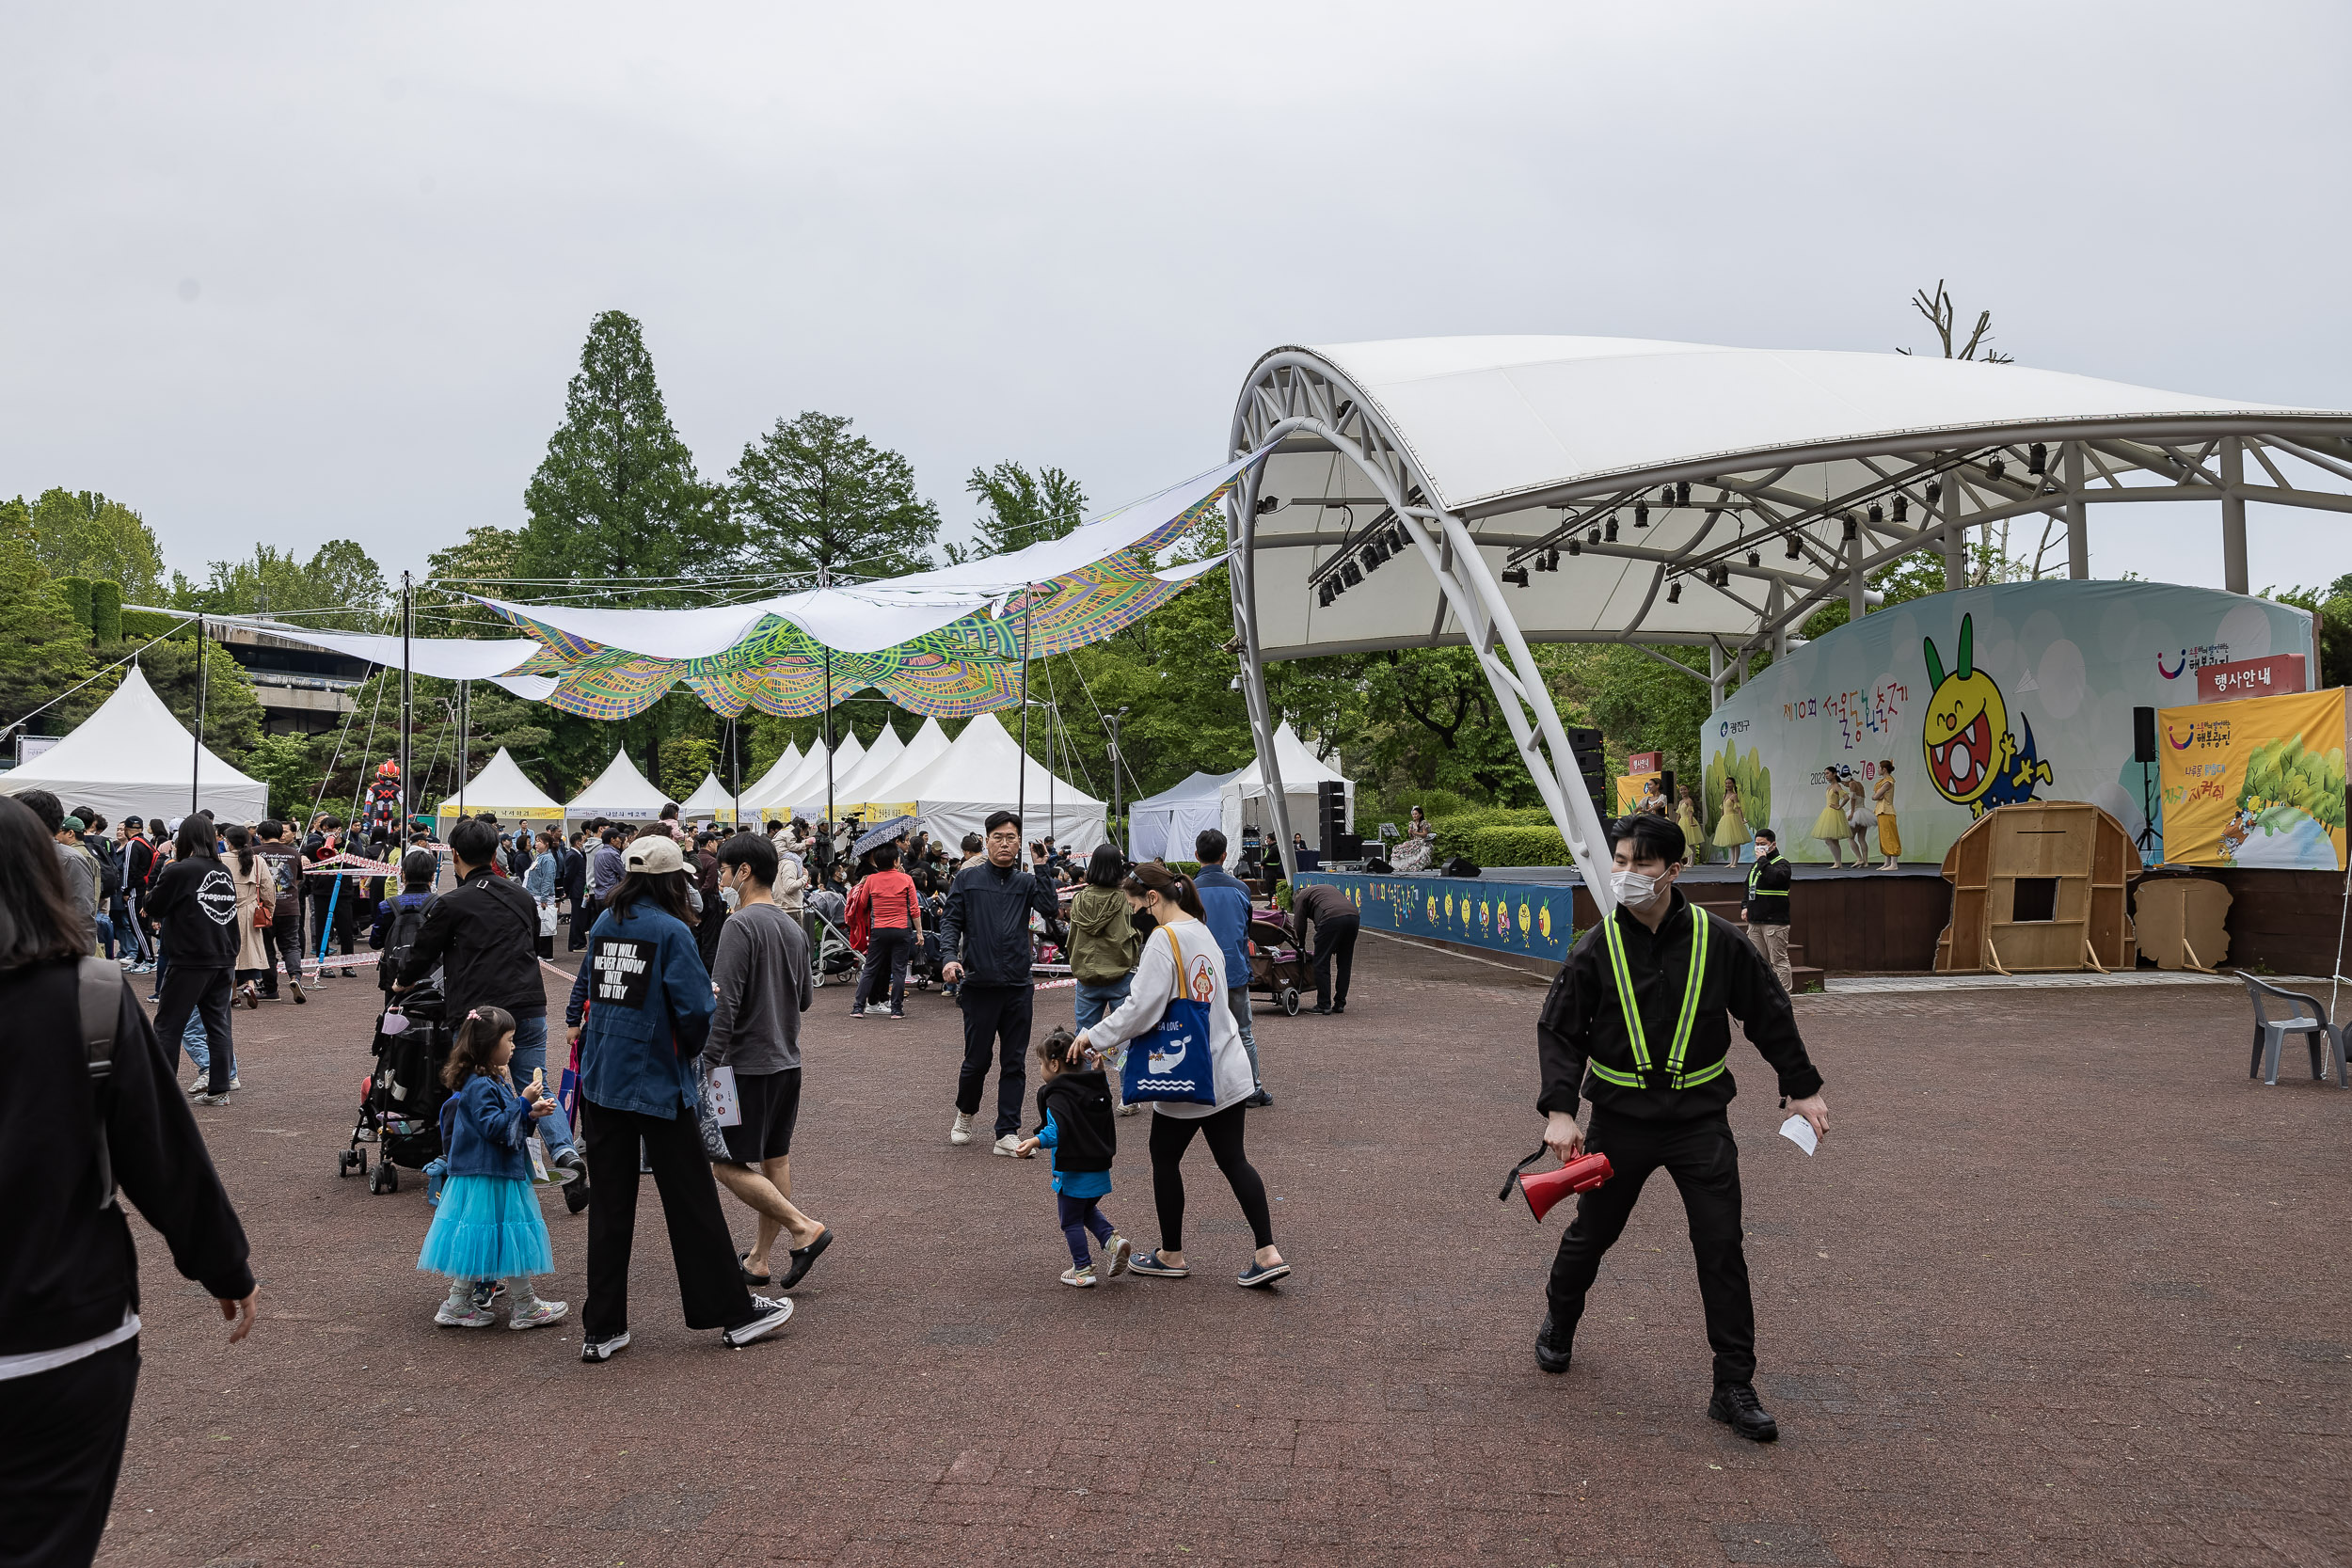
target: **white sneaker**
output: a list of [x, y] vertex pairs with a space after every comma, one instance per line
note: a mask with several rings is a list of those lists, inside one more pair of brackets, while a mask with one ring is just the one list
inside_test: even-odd
[[439, 1325], [472, 1329], [491, 1326], [496, 1321], [494, 1315], [485, 1308], [468, 1304], [463, 1308], [456, 1308], [454, 1304], [446, 1301], [435, 1315], [435, 1322]]
[[739, 1348], [780, 1327], [791, 1318], [794, 1308], [789, 1298], [771, 1298], [754, 1294], [751, 1299], [758, 1315], [746, 1323], [723, 1331], [722, 1341], [730, 1348]]
[[194, 1096], [193, 1103], [208, 1106], [226, 1106], [230, 1101], [227, 1092], [216, 1094], [199, 1092]]
[[526, 1308], [519, 1302], [511, 1313], [508, 1325], [513, 1330], [527, 1330], [553, 1323], [564, 1317], [568, 1311], [568, 1303], [535, 1299]]
[[1121, 1235], [1115, 1234], [1104, 1245], [1105, 1263], [1104, 1277], [1115, 1277], [1128, 1270], [1134, 1250], [1132, 1243]]
[[951, 1127], [949, 1137], [950, 1145], [959, 1146], [968, 1145], [972, 1140], [971, 1129], [974, 1115], [959, 1112]]
[[1078, 1288], [1092, 1288], [1097, 1282], [1095, 1272], [1091, 1265], [1082, 1267], [1073, 1267], [1063, 1271], [1059, 1277], [1062, 1284]]
[[993, 1154], [1019, 1158], [1023, 1140], [1017, 1133], [1008, 1133], [995, 1140], [993, 1148]]

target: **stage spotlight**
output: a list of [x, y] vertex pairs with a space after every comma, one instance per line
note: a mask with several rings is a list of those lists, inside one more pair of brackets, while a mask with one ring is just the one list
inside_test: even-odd
[[1528, 563], [1534, 571], [1540, 573], [1549, 570], [1544, 553], [1539, 551], [1528, 560]]
[[1403, 554], [1407, 547], [1408, 541], [1400, 524], [1391, 527], [1389, 536], [1389, 546], [1392, 554]]
[[2047, 468], [2047, 449], [2044, 443], [2036, 442], [2031, 445], [2028, 451], [2028, 470], [2031, 475], [2038, 476], [2045, 475]]
[[1255, 508], [1257, 515], [1262, 515], [1268, 514], [1278, 509], [1281, 503], [1279, 499], [1269, 495], [1258, 497]]
[[1943, 489], [1940, 480], [1930, 482], [1925, 490], [1925, 499], [1931, 507], [1941, 500]]
[[1359, 584], [1362, 580], [1362, 575], [1357, 563], [1351, 560], [1343, 566], [1341, 574], [1341, 581], [1346, 586], [1351, 588]]
[[1613, 515], [1607, 521], [1604, 531], [1604, 536], [1607, 542], [1615, 543], [1618, 538], [1618, 525]]
[[1754, 568], [1760, 566], [1760, 553], [1754, 549], [1750, 549], [1747, 553], [1746, 561], [1749, 567]]
[[1560, 551], [1556, 546], [1548, 550], [1548, 564], [1547, 569], [1555, 572], [1559, 570]]
[[1319, 603], [1322, 608], [1328, 608], [1333, 601], [1334, 595], [1330, 583], [1327, 581], [1319, 585], [1318, 594]]
[[1985, 471], [1988, 481], [1998, 482], [2003, 478], [2005, 471], [2005, 461], [1996, 455], [1986, 464]]
[[1908, 504], [1907, 496], [1899, 492], [1895, 495], [1893, 501], [1893, 520], [1899, 524], [1906, 522], [1908, 517]]
[[[1645, 499], [1635, 503], [1635, 527], [1645, 529], [1649, 526], [1648, 519], [1649, 507]], [[1613, 514], [1612, 524], [1613, 531], [1614, 526]]]
[[1571, 537], [1567, 546], [1567, 554], [1572, 557], [1580, 555], [1581, 546], [1579, 541]]
[[1853, 542], [1857, 537], [1858, 523], [1851, 514], [1841, 514], [1841, 520], [1844, 539], [1848, 542]]
[[1690, 504], [1690, 495], [1691, 485], [1688, 480], [1677, 482], [1675, 487], [1676, 497], [1676, 506], [1686, 507]]
[[1680, 579], [1677, 578], [1670, 582], [1668, 589], [1667, 598], [1668, 604], [1676, 604], [1679, 602], [1681, 588]]
[[1530, 578], [1528, 570], [1523, 567], [1505, 571], [1502, 575], [1502, 580], [1513, 585], [1523, 588], [1529, 585]]
[[1874, 531], [1883, 525], [1884, 518], [1883, 507], [1878, 501], [1872, 501], [1867, 510], [1867, 519]]
[[1800, 559], [1801, 549], [1797, 534], [1792, 531], [1786, 539], [1786, 558], [1792, 561]]

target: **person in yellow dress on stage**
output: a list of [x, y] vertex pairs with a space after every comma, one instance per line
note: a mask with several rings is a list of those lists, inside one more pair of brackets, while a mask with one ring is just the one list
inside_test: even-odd
[[1703, 857], [1704, 835], [1695, 791], [1690, 784], [1679, 784], [1676, 819], [1685, 835], [1686, 845], [1685, 863], [1696, 865]]
[[1843, 866], [1843, 847], [1851, 831], [1846, 812], [1847, 795], [1838, 768], [1832, 767], [1825, 768], [1826, 804], [1812, 827], [1810, 835], [1826, 843], [1834, 866]]
[[1901, 847], [1894, 803], [1894, 764], [1883, 760], [1879, 765], [1878, 775], [1871, 788], [1882, 857], [1879, 869], [1898, 869]]
[[1735, 780], [1726, 777], [1724, 787], [1721, 816], [1713, 838], [1715, 846], [1725, 849], [1727, 863], [1739, 863], [1741, 847], [1749, 842], [1752, 835], [1743, 813], [1739, 788]]

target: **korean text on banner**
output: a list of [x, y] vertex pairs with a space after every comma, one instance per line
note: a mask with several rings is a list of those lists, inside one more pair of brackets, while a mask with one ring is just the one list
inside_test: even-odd
[[2342, 870], [2345, 863], [2345, 690], [2334, 689], [2160, 709], [2158, 722], [2165, 861], [2170, 864]]

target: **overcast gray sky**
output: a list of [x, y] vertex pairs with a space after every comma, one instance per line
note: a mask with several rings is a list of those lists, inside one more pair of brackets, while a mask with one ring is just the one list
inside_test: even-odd
[[[396, 573], [479, 524], [515, 525], [593, 313], [616, 307], [642, 320], [675, 421], [711, 476], [779, 417], [818, 407], [904, 451], [954, 529], [971, 518], [962, 475], [1000, 457], [1063, 466], [1104, 505], [1151, 491], [1220, 459], [1234, 394], [1252, 357], [1274, 343], [1480, 332], [1568, 332], [1872, 351], [1929, 341], [1906, 298], [1941, 276], [2022, 362], [2213, 395], [2352, 408], [2344, 204], [2334, 192], [2352, 120], [2352, 15], [2340, 4], [1227, 6], [137, 6], [13, 8], [1, 29], [0, 494], [95, 487], [142, 510], [174, 564], [350, 535]], [[2216, 524], [2092, 514], [2095, 571], [2217, 582]], [[2256, 512], [2253, 583], [2324, 581], [2352, 567], [2344, 524]]]

